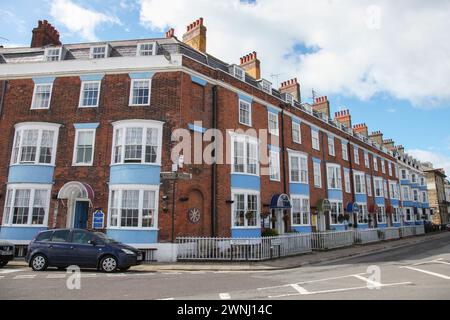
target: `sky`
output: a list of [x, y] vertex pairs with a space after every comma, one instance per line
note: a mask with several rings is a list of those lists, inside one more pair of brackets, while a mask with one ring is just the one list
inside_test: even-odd
[[241, 56], [256, 51], [261, 62], [262, 76], [276, 87], [283, 81], [296, 77], [301, 82], [303, 102], [311, 102], [313, 89], [330, 100], [332, 112], [349, 108], [353, 123], [366, 123], [371, 131], [382, 130], [385, 139], [390, 138], [405, 147], [407, 152], [422, 161], [432, 161], [436, 167], [444, 167], [450, 176], [450, 43], [449, 39], [450, 21], [450, 0], [318, 0], [314, 1], [300, 0], [120, 0], [17, 0], [13, 1], [0, 1], [0, 46], [30, 46], [31, 32], [38, 20], [47, 19], [60, 31], [62, 43], [161, 37], [169, 27], [175, 28], [175, 34], [180, 40], [188, 25], [200, 17], [204, 18], [207, 31], [207, 52], [229, 63], [238, 63]]

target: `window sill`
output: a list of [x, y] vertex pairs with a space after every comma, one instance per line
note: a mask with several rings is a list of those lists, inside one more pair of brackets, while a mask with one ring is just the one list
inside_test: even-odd
[[97, 105], [95, 106], [78, 106], [79, 109], [92, 109], [100, 107]]
[[128, 231], [141, 231], [139, 230], [146, 231], [157, 231], [160, 229], [157, 227], [108, 227], [105, 229], [110, 230], [116, 230], [121, 231], [119, 230]]
[[261, 227], [255, 226], [232, 226], [232, 229], [256, 229], [254, 230], [258, 229], [261, 229]]
[[73, 163], [72, 166], [75, 167], [92, 167], [93, 165], [93, 163], [85, 164], [79, 164]]
[[160, 167], [161, 165], [161, 163], [113, 163], [115, 164], [110, 164], [110, 167], [116, 166], [131, 165], [149, 166], [156, 166]]
[[48, 228], [48, 226], [47, 225], [39, 224], [34, 225], [24, 224], [3, 224], [2, 227], [14, 227], [31, 228]]
[[246, 126], [247, 127], [252, 127], [252, 126], [251, 122], [250, 124], [244, 123], [239, 121], [239, 124], [242, 125]]
[[142, 106], [146, 107], [150, 106], [150, 104], [129, 104], [129, 107], [144, 107]]
[[260, 175], [258, 174], [249, 173], [241, 172], [231, 172], [231, 174], [236, 175], [238, 175], [251, 176], [260, 178]]
[[50, 107], [46, 107], [48, 108], [30, 108], [30, 110], [50, 110]]
[[10, 164], [10, 167], [21, 166], [38, 166], [51, 167], [55, 167], [55, 164], [49, 164], [33, 163], [20, 163], [16, 164]]

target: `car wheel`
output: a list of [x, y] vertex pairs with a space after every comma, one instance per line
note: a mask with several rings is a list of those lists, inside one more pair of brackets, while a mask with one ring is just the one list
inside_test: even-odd
[[41, 254], [37, 254], [32, 258], [31, 262], [31, 266], [34, 271], [44, 271], [47, 269], [48, 263], [48, 258]]
[[118, 262], [116, 258], [112, 256], [108, 255], [108, 256], [103, 257], [100, 262], [100, 270], [107, 273], [111, 273], [117, 271], [118, 267]]
[[6, 261], [0, 261], [0, 268], [1, 268], [7, 265], [8, 262]]

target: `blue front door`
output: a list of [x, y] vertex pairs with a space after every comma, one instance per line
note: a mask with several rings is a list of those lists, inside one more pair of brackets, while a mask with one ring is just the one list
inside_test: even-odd
[[74, 224], [74, 228], [81, 229], [86, 229], [87, 227], [89, 203], [84, 201], [78, 201], [76, 202], [75, 213]]

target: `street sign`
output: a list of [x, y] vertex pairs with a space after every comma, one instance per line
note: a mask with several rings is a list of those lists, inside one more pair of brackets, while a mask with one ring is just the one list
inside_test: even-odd
[[160, 176], [161, 178], [161, 180], [191, 180], [192, 178], [192, 174], [188, 173], [178, 172], [161, 172]]

